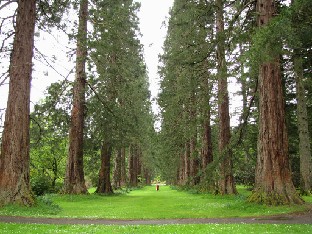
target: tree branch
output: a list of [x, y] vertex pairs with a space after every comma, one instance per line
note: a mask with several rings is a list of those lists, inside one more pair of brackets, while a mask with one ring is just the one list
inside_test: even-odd
[[[17, 3], [19, 1], [15, 0], [8, 0], [2, 5], [0, 5], [0, 9], [0, 11], [6, 7], [7, 6], [15, 2]], [[0, 1], [0, 4], [1, 4], [2, 1]]]

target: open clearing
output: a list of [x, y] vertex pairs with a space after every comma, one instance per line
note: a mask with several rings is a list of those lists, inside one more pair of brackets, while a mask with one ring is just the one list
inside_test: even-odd
[[[126, 193], [110, 196], [103, 196], [92, 194], [80, 196], [62, 195], [50, 195], [41, 200], [49, 203], [52, 199], [53, 203], [46, 207], [42, 205], [30, 208], [25, 208], [10, 206], [0, 209], [0, 227], [1, 233], [55, 233], [104, 233], [108, 232], [121, 233], [204, 233], [224, 233], [228, 232], [235, 233], [258, 233], [269, 229], [271, 233], [312, 233], [312, 211], [307, 209], [310, 205], [292, 207], [288, 206], [272, 207], [247, 203], [246, 198], [250, 192], [243, 187], [239, 187], [240, 195], [236, 196], [217, 196], [209, 194], [200, 194], [172, 189], [168, 186], [162, 186], [158, 192], [152, 185], [144, 188]], [[58, 207], [52, 204], [57, 204], [60, 208], [54, 210], [49, 208]], [[307, 196], [306, 201], [311, 202], [311, 198]]]

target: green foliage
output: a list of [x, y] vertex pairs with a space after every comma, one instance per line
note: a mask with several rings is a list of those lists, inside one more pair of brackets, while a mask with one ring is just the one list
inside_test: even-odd
[[53, 202], [52, 198], [51, 200], [51, 195], [46, 195], [44, 196], [40, 196], [36, 197], [35, 201], [35, 205], [30, 207], [26, 207], [15, 205], [9, 205], [1, 208], [0, 213], [1, 215], [12, 216], [23, 216], [42, 217], [53, 216], [59, 214], [61, 210], [60, 206]]
[[[164, 46], [164, 53], [161, 57], [162, 66], [160, 68], [159, 72], [161, 79], [161, 91], [158, 98], [158, 102], [161, 108], [162, 123], [161, 132], [157, 137], [157, 141], [160, 146], [157, 152], [158, 163], [158, 167], [165, 179], [174, 183], [176, 181], [178, 168], [181, 167], [179, 160], [184, 153], [186, 143], [192, 138], [198, 138], [198, 149], [201, 142], [201, 135], [203, 123], [207, 116], [205, 115], [210, 106], [209, 100], [211, 96], [211, 89], [213, 82], [213, 76], [209, 76], [208, 69], [210, 70], [214, 65], [214, 60], [207, 61], [212, 58], [213, 48], [206, 40], [213, 38], [209, 30], [213, 31], [213, 13], [211, 5], [207, 4], [202, 1], [197, 2], [191, 1], [175, 1], [172, 9], [171, 9], [167, 35]], [[193, 155], [195, 158], [199, 154], [197, 150]]]
[[133, 144], [138, 146], [143, 155], [141, 160], [145, 168], [151, 169], [148, 156], [151, 155], [152, 142], [151, 138], [154, 133], [153, 124], [153, 118], [151, 110], [150, 94], [148, 90], [148, 80], [146, 67], [144, 63], [142, 46], [138, 38], [139, 34], [137, 12], [139, 8], [139, 4], [129, 1], [114, 1], [105, 3], [97, 1], [92, 3], [90, 9], [90, 18], [93, 24], [94, 31], [90, 37], [89, 44], [90, 52], [88, 85], [90, 89], [87, 96], [87, 106], [88, 112], [86, 118], [86, 147], [85, 151], [87, 166], [86, 173], [93, 183], [96, 176], [94, 168], [98, 166], [99, 150], [101, 145], [104, 140], [110, 142], [114, 152], [121, 148], [126, 148]]
[[257, 142], [258, 130], [258, 126], [254, 124], [250, 124], [245, 127], [244, 133], [244, 139], [239, 145], [239, 147], [235, 147], [233, 151], [234, 159], [235, 157], [234, 164], [234, 175], [236, 183], [248, 186], [253, 186], [255, 181], [255, 172], [257, 153]]
[[50, 27], [64, 28], [66, 26], [61, 24], [63, 16], [63, 14], [66, 14], [70, 6], [71, 1], [69, 0], [40, 0], [42, 1], [37, 1], [37, 13], [38, 17], [37, 22], [38, 27], [43, 30], [48, 30], [49, 26]]
[[50, 192], [58, 192], [61, 187], [63, 177], [65, 173], [65, 168], [67, 152], [67, 147], [68, 141], [67, 136], [69, 121], [70, 100], [71, 96], [68, 91], [68, 83], [64, 82], [51, 84], [47, 89], [47, 96], [37, 104], [35, 106], [33, 113], [31, 113], [31, 118], [30, 135], [31, 139], [30, 158], [31, 158], [30, 171], [31, 184], [35, 194], [40, 195]]
[[48, 177], [44, 175], [39, 176], [33, 177], [31, 179], [31, 185], [32, 191], [33, 191], [35, 195], [40, 196], [50, 192], [51, 190], [51, 185], [50, 181]]
[[44, 196], [38, 196], [36, 202], [37, 202], [37, 206], [41, 207], [45, 210], [47, 206], [49, 209], [49, 214], [54, 214], [54, 215], [58, 214], [61, 210], [61, 208], [56, 204], [52, 201], [51, 196], [48, 195]]
[[312, 21], [311, 16], [311, 1], [307, 0], [297, 0], [289, 7], [284, 7], [281, 11], [279, 15], [270, 20], [269, 24], [260, 28], [256, 29], [252, 37], [253, 45], [248, 53], [253, 73], [257, 72], [259, 65], [265, 62], [269, 62], [275, 60], [281, 55], [288, 54], [287, 47], [294, 48], [307, 48], [311, 48], [311, 40], [307, 41], [308, 35], [312, 35], [311, 27], [310, 25]]

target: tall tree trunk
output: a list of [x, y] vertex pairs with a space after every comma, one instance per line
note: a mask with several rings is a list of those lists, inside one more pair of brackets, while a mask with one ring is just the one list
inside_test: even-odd
[[34, 198], [30, 188], [29, 171], [29, 160], [30, 162], [29, 149], [30, 140], [29, 133], [30, 121], [29, 117], [30, 109], [30, 88], [32, 72], [32, 62], [34, 42], [34, 35], [36, 11], [36, 0], [29, 0], [27, 1], [18, 1], [18, 5], [16, 21], [16, 28], [11, 57], [9, 74], [10, 78], [9, 89], [9, 93], [2, 140], [0, 160], [0, 205], [8, 204], [12, 203], [29, 206], [34, 204]]
[[197, 150], [197, 115], [196, 111], [197, 105], [196, 100], [195, 89], [194, 84], [191, 84], [192, 88], [191, 93], [190, 103], [189, 110], [189, 114], [190, 122], [189, 120], [191, 134], [190, 141], [190, 185], [195, 185], [199, 183], [198, 170], [199, 172], [199, 156]]
[[233, 165], [232, 160], [232, 152], [228, 147], [230, 140], [230, 125], [229, 106], [229, 102], [227, 82], [227, 70], [225, 58], [225, 38], [224, 31], [223, 0], [216, 0], [216, 5], [217, 9], [216, 16], [216, 23], [217, 39], [218, 43], [217, 48], [217, 58], [218, 64], [217, 68], [218, 72], [218, 105], [219, 127], [219, 150], [221, 163], [220, 168], [219, 191], [222, 194], [236, 194], [237, 192], [235, 186], [233, 174], [232, 169]]
[[[203, 138], [202, 154], [201, 159], [202, 157], [202, 170], [205, 170], [209, 163], [213, 162], [213, 158], [212, 141], [212, 135], [211, 137], [212, 132], [210, 122], [210, 118], [209, 120], [208, 118], [204, 120], [204, 125]], [[207, 116], [210, 116], [210, 110], [209, 113]]]
[[[201, 168], [204, 172], [207, 167], [207, 165], [213, 161], [212, 137], [212, 133], [210, 121], [211, 120], [210, 99], [210, 92], [211, 87], [209, 87], [208, 80], [205, 76], [202, 78], [201, 87], [202, 91], [201, 93], [202, 107], [203, 123], [202, 141], [201, 158]], [[208, 66], [203, 67], [207, 70], [208, 70]]]
[[138, 186], [138, 178], [139, 170], [138, 165], [139, 167], [138, 158], [138, 149], [136, 145], [132, 145], [130, 146], [129, 163], [129, 184], [131, 187], [135, 187]]
[[[286, 126], [282, 84], [280, 64], [277, 58], [274, 62], [266, 62], [260, 65], [259, 80], [259, 124], [258, 151], [256, 171], [255, 187], [253, 193], [249, 199], [251, 201], [272, 205], [289, 204], [302, 204], [303, 200], [297, 194], [291, 178], [291, 173], [288, 155], [288, 139]], [[270, 20], [275, 12], [275, 0], [257, 0], [257, 11], [259, 15], [258, 24], [260, 27], [266, 25]]]
[[127, 182], [126, 167], [126, 149], [123, 147], [121, 150], [121, 186], [125, 186]]
[[200, 110], [202, 117], [202, 128], [201, 137], [202, 141], [201, 154], [201, 172], [202, 170], [201, 178], [201, 182], [205, 182], [208, 178], [212, 181], [213, 176], [207, 174], [207, 167], [213, 160], [212, 136], [211, 122], [211, 114], [210, 101], [212, 86], [212, 82], [210, 82], [210, 75], [208, 71], [209, 68], [208, 61], [205, 61], [203, 68], [206, 72], [206, 75], [203, 75], [200, 86], [200, 98], [201, 106]]
[[99, 179], [98, 186], [96, 192], [96, 193], [111, 194], [113, 193], [113, 189], [112, 189], [110, 176], [111, 168], [111, 163], [110, 163], [112, 152], [112, 148], [111, 144], [105, 141], [104, 141], [102, 145], [101, 154], [101, 167], [99, 173]]
[[120, 188], [121, 186], [121, 174], [122, 166], [121, 168], [122, 154], [122, 150], [120, 149], [118, 149], [117, 152], [114, 162], [113, 180], [113, 185], [115, 189]]
[[190, 164], [191, 185], [197, 185], [199, 182], [199, 174], [198, 176], [199, 168], [199, 162], [198, 153], [196, 147], [196, 142], [197, 136], [193, 137], [192, 137], [190, 141], [190, 157], [191, 155]]
[[190, 174], [190, 143], [188, 140], [185, 144], [184, 161], [184, 184], [188, 183], [189, 182]]
[[299, 137], [299, 144], [300, 166], [300, 182], [301, 192], [304, 194], [309, 194], [312, 190], [312, 168], [311, 155], [310, 138], [308, 124], [308, 118], [306, 100], [304, 84], [303, 69], [303, 63], [302, 58], [297, 55], [300, 51], [295, 51], [294, 62], [294, 68], [296, 80], [297, 110], [298, 127]]
[[87, 193], [87, 189], [85, 183], [84, 177], [83, 160], [83, 133], [84, 123], [85, 101], [85, 89], [86, 79], [85, 66], [87, 54], [87, 48], [86, 44], [87, 40], [87, 30], [88, 8], [88, 0], [80, 0], [79, 23], [77, 40], [76, 63], [76, 76], [74, 86], [73, 105], [71, 115], [71, 124], [69, 134], [69, 148], [66, 171], [64, 185], [64, 192], [71, 194], [82, 194]]
[[151, 185], [151, 181], [152, 179], [151, 174], [149, 169], [145, 167], [143, 167], [143, 171], [144, 175], [145, 185], [149, 185], [147, 186]]
[[178, 174], [177, 183], [178, 185], [182, 185], [185, 184], [185, 155], [182, 153], [180, 153], [180, 157], [178, 170]]

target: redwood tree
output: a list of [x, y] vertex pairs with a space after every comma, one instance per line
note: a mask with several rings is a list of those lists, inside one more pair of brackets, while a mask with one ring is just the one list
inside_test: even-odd
[[101, 152], [101, 165], [99, 173], [99, 177], [98, 184], [96, 192], [97, 193], [112, 194], [113, 192], [110, 176], [111, 166], [111, 162], [110, 164], [112, 153], [112, 143], [111, 145], [108, 141], [104, 141], [102, 145]]
[[219, 191], [222, 194], [233, 194], [237, 193], [234, 182], [234, 179], [232, 169], [233, 165], [232, 160], [232, 155], [231, 151], [228, 147], [231, 138], [230, 133], [229, 100], [227, 82], [227, 70], [225, 56], [225, 40], [223, 8], [223, 0], [216, 0], [216, 4], [217, 10], [216, 14], [217, 38], [218, 43], [217, 46], [217, 51], [218, 89], [218, 105], [219, 127], [219, 149], [221, 166], [220, 168]]
[[[291, 173], [288, 156], [288, 139], [285, 121], [285, 114], [280, 64], [278, 57], [268, 62], [261, 62], [259, 73], [259, 123], [258, 150], [255, 187], [253, 193], [250, 198], [251, 201], [272, 205], [289, 204], [300, 204], [304, 202], [297, 194], [291, 178]], [[276, 11], [275, 0], [257, 0], [258, 24], [259, 28], [265, 26], [269, 23]]]
[[10, 79], [8, 100], [2, 140], [0, 162], [0, 205], [11, 203], [30, 206], [35, 202], [30, 188], [29, 171], [29, 143], [30, 139], [29, 134], [30, 121], [29, 117], [30, 111], [30, 86], [32, 74], [32, 64], [34, 41], [34, 34], [36, 14], [36, 0], [29, 0], [27, 1], [18, 1], [17, 15], [16, 20], [16, 28], [11, 57], [9, 73]]
[[296, 82], [297, 109], [298, 132], [299, 136], [299, 144], [300, 166], [300, 182], [301, 192], [304, 194], [309, 194], [312, 190], [312, 169], [311, 152], [309, 131], [308, 122], [308, 117], [306, 100], [304, 84], [303, 64], [303, 60], [301, 57], [294, 55], [294, 66]]
[[311, 35], [312, 31], [310, 26], [312, 21], [311, 16], [312, 11], [311, 9], [312, 3], [308, 0], [292, 0], [292, 16], [291, 20], [293, 32], [296, 36], [296, 43], [299, 43], [293, 46], [293, 56], [294, 74], [296, 82], [297, 112], [297, 121], [299, 140], [300, 170], [300, 185], [301, 193], [306, 194], [312, 193], [312, 164], [310, 139], [308, 111], [307, 98], [307, 81], [311, 79], [307, 75], [311, 72], [306, 68], [312, 65], [306, 62], [309, 58], [308, 55], [312, 44], [310, 38], [306, 35]]
[[87, 38], [88, 3], [88, 0], [80, 0], [79, 23], [77, 40], [76, 63], [76, 76], [74, 86], [73, 105], [71, 115], [71, 124], [69, 132], [69, 148], [66, 171], [65, 179], [64, 184], [64, 193], [77, 194], [86, 193], [87, 191], [85, 184], [84, 176], [83, 163], [83, 132], [84, 124], [85, 102], [85, 93], [86, 77], [85, 66], [87, 54], [87, 48], [86, 44]]

